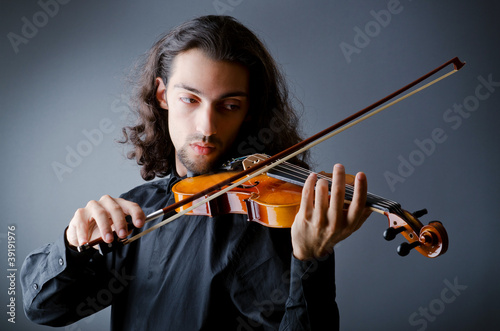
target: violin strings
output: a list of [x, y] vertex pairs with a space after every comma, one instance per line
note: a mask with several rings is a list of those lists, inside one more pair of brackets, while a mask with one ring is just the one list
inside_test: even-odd
[[[302, 183], [304, 183], [307, 178], [312, 171], [288, 162], [284, 162], [276, 166], [275, 169], [285, 174], [290, 178]], [[402, 212], [400, 204], [394, 201], [389, 200], [369, 192], [367, 194], [367, 202], [371, 205], [375, 206], [378, 205], [386, 209], [397, 212]], [[348, 201], [352, 200], [354, 193], [354, 187], [349, 184], [344, 185], [346, 189], [345, 194]], [[317, 174], [318, 177], [327, 180], [331, 187], [332, 182], [331, 178], [325, 175], [321, 174]], [[261, 161], [265, 158], [261, 156], [257, 156]]]
[[[373, 204], [378, 204], [389, 209], [397, 211], [401, 211], [399, 203], [389, 200], [369, 192], [367, 194], [367, 201]], [[296, 177], [304, 180], [304, 182], [307, 177], [312, 171], [303, 168], [287, 162], [285, 162], [282, 164], [277, 166], [277, 168], [290, 170], [290, 168], [292, 172], [303, 172], [303, 177]], [[346, 195], [352, 200], [354, 189], [353, 185], [346, 184]], [[332, 184], [332, 179], [329, 177], [321, 174], [317, 174], [319, 179], [320, 178], [327, 180], [330, 185]]]

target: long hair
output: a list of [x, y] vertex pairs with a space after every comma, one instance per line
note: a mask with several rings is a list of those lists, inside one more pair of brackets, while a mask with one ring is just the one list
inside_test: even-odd
[[[243, 65], [249, 69], [250, 121], [245, 121], [231, 150], [228, 154], [232, 157], [258, 152], [272, 155], [302, 140], [298, 130], [298, 117], [292, 105], [284, 78], [270, 54], [255, 34], [232, 17], [210, 15], [193, 19], [182, 24], [161, 37], [148, 52], [143, 62], [137, 69], [136, 90], [132, 100], [133, 105], [138, 114], [137, 125], [123, 128], [124, 139], [122, 143], [131, 143], [134, 149], [126, 155], [131, 159], [135, 158], [141, 169], [141, 175], [146, 181], [167, 175], [175, 164], [175, 151], [169, 134], [167, 110], [161, 108], [156, 98], [156, 78], [161, 76], [166, 86], [171, 75], [173, 59], [180, 53], [195, 48], [202, 50], [210, 58], [217, 61], [232, 61]], [[307, 152], [294, 162], [305, 166], [308, 156]]]

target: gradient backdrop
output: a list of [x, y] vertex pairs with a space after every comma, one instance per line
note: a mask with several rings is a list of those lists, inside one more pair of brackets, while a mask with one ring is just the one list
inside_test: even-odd
[[[402, 238], [387, 243], [382, 237], [388, 219], [374, 214], [362, 229], [337, 247], [337, 284], [342, 330], [485, 330], [497, 328], [500, 288], [499, 220], [498, 209], [500, 178], [498, 174], [500, 79], [498, 36], [500, 5], [494, 1], [379, 0], [375, 1], [253, 1], [249, 0], [169, 1], [82, 1], [74, 0], [2, 1], [1, 37], [1, 178], [0, 263], [3, 275], [0, 279], [0, 330], [46, 330], [29, 322], [22, 311], [22, 296], [18, 278], [21, 265], [28, 252], [60, 236], [76, 209], [106, 193], [115, 196], [141, 183], [138, 166], [124, 157], [125, 148], [116, 143], [130, 114], [125, 77], [136, 60], [150, 47], [160, 33], [198, 15], [222, 13], [232, 15], [254, 30], [266, 43], [286, 74], [295, 97], [303, 103], [302, 128], [307, 137], [399, 88], [455, 56], [467, 62], [463, 70], [432, 87], [320, 145], [312, 151], [316, 170], [330, 171], [333, 163], [342, 162], [349, 173], [367, 172], [370, 192], [398, 201], [409, 211], [427, 208], [430, 214], [420, 218], [424, 224], [436, 219], [443, 222], [451, 239], [448, 253], [434, 260], [414, 252], [402, 259], [395, 251]], [[109, 309], [64, 329], [69, 330], [106, 330], [109, 325]], [[15, 226], [15, 295], [7, 294], [10, 284], [7, 260], [8, 226]], [[10, 297], [16, 298], [16, 324], [7, 322]]]

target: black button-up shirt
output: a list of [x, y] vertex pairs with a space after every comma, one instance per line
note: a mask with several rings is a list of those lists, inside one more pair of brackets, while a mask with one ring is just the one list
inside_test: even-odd
[[[246, 215], [227, 215], [213, 216], [184, 216], [128, 245], [119, 248], [103, 256], [94, 251], [79, 253], [68, 247], [63, 235], [54, 243], [35, 250], [26, 258], [21, 272], [24, 306], [27, 317], [36, 323], [57, 326], [67, 325], [111, 305], [111, 330], [298, 330], [339, 329], [338, 310], [335, 299], [334, 259], [333, 254], [321, 261], [299, 261], [292, 256], [290, 229], [273, 229], [248, 221]], [[137, 187], [121, 197], [139, 204], [147, 215], [174, 202], [171, 186], [180, 179], [171, 174], [166, 178]], [[144, 229], [154, 225], [154, 221], [146, 224]]]

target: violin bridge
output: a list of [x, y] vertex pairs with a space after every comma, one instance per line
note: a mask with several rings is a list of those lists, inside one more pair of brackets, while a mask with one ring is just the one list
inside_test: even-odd
[[262, 161], [269, 158], [269, 156], [265, 154], [252, 154], [254, 155], [247, 156], [242, 162], [243, 167], [245, 170]]

